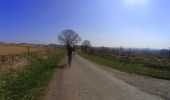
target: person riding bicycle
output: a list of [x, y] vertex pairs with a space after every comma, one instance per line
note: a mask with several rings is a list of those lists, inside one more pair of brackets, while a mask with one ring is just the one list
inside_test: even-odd
[[74, 49], [72, 45], [68, 45], [70, 46], [67, 46], [68, 60], [68, 64], [71, 68], [72, 57]]

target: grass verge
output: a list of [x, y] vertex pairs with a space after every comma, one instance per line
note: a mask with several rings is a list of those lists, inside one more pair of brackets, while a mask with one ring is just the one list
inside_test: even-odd
[[64, 57], [64, 53], [59, 53], [50, 55], [47, 59], [44, 59], [41, 54], [36, 53], [32, 53], [30, 54], [26, 54], [25, 56], [29, 58], [30, 64], [22, 71], [11, 70], [7, 73], [2, 75], [0, 75], [0, 100], [39, 100], [39, 99], [43, 94], [43, 92], [45, 88], [48, 84], [52, 77], [56, 64]]
[[112, 59], [102, 58], [96, 55], [93, 55], [81, 53], [80, 55], [83, 57], [92, 61], [99, 64], [112, 68], [122, 71], [127, 72], [131, 74], [137, 74], [144, 75], [157, 78], [170, 80], [170, 71], [168, 70], [162, 70], [149, 67], [145, 67], [139, 64], [130, 64], [117, 61], [111, 60]]

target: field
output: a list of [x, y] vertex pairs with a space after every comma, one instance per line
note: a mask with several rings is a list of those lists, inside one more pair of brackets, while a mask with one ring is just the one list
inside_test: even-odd
[[101, 54], [102, 55], [96, 54], [91, 54], [85, 53], [81, 53], [81, 57], [82, 56], [90, 60], [95, 62], [106, 66], [112, 68], [122, 71], [127, 72], [133, 74], [144, 75], [157, 78], [165, 79], [170, 80], [170, 67], [169, 63], [166, 62], [166, 59], [164, 62], [160, 62], [156, 61], [152, 58], [150, 59], [147, 57], [140, 58], [140, 59], [132, 57], [128, 59], [126, 58], [128, 57], [123, 57], [121, 58], [117, 56], [109, 56]]
[[[13, 45], [5, 44], [1, 44], [0, 47], [0, 74], [4, 73], [10, 69], [10, 70], [13, 69], [20, 69], [23, 67], [20, 67], [28, 63], [28, 59], [27, 61], [26, 57], [22, 56], [20, 56], [24, 53], [28, 53], [28, 46], [26, 45]], [[40, 52], [44, 51], [48, 52], [47, 51], [51, 52], [48, 50], [52, 50], [52, 47], [51, 49], [43, 47], [34, 46], [30, 46], [29, 49], [30, 53], [32, 52], [36, 52], [40, 51]]]
[[[0, 45], [0, 55], [4, 55], [11, 54], [19, 53], [28, 52], [28, 46], [26, 45]], [[30, 46], [30, 52], [41, 51], [46, 49], [42, 47]]]
[[[62, 52], [62, 50], [51, 48], [31, 47], [30, 49], [30, 53], [27, 53], [27, 46], [6, 45], [5, 45], [1, 45], [0, 67], [0, 100], [38, 100], [42, 96], [44, 92], [42, 91], [45, 89], [49, 82], [57, 64], [64, 56], [64, 52]], [[38, 51], [40, 52], [35, 52]]]

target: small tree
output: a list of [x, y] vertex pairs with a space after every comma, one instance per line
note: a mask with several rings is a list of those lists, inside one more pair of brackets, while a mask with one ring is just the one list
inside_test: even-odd
[[71, 46], [72, 45], [76, 45], [79, 41], [80, 43], [81, 39], [79, 35], [79, 34], [74, 31], [70, 29], [65, 29], [67, 30], [63, 30], [58, 36], [58, 40], [61, 44], [66, 46], [67, 47]]
[[82, 48], [82, 51], [88, 52], [90, 50], [91, 46], [91, 44], [89, 40], [84, 40], [82, 43], [81, 50]]

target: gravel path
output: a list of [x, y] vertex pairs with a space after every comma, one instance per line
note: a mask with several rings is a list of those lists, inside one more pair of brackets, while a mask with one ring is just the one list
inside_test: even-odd
[[[60, 66], [61, 68], [57, 70], [55, 74], [46, 91], [47, 91], [46, 95], [41, 99], [46, 100], [163, 100], [160, 97], [153, 95], [144, 89], [140, 86], [131, 83], [129, 80], [133, 81], [133, 79], [128, 77], [134, 77], [127, 74], [112, 70], [97, 64], [91, 62], [77, 55], [73, 59], [72, 67], [62, 66]], [[64, 61], [60, 64], [65, 64], [66, 61], [62, 60]], [[137, 86], [139, 87], [137, 89], [136, 85]], [[127, 75], [127, 78], [123, 78], [126, 77]]]

